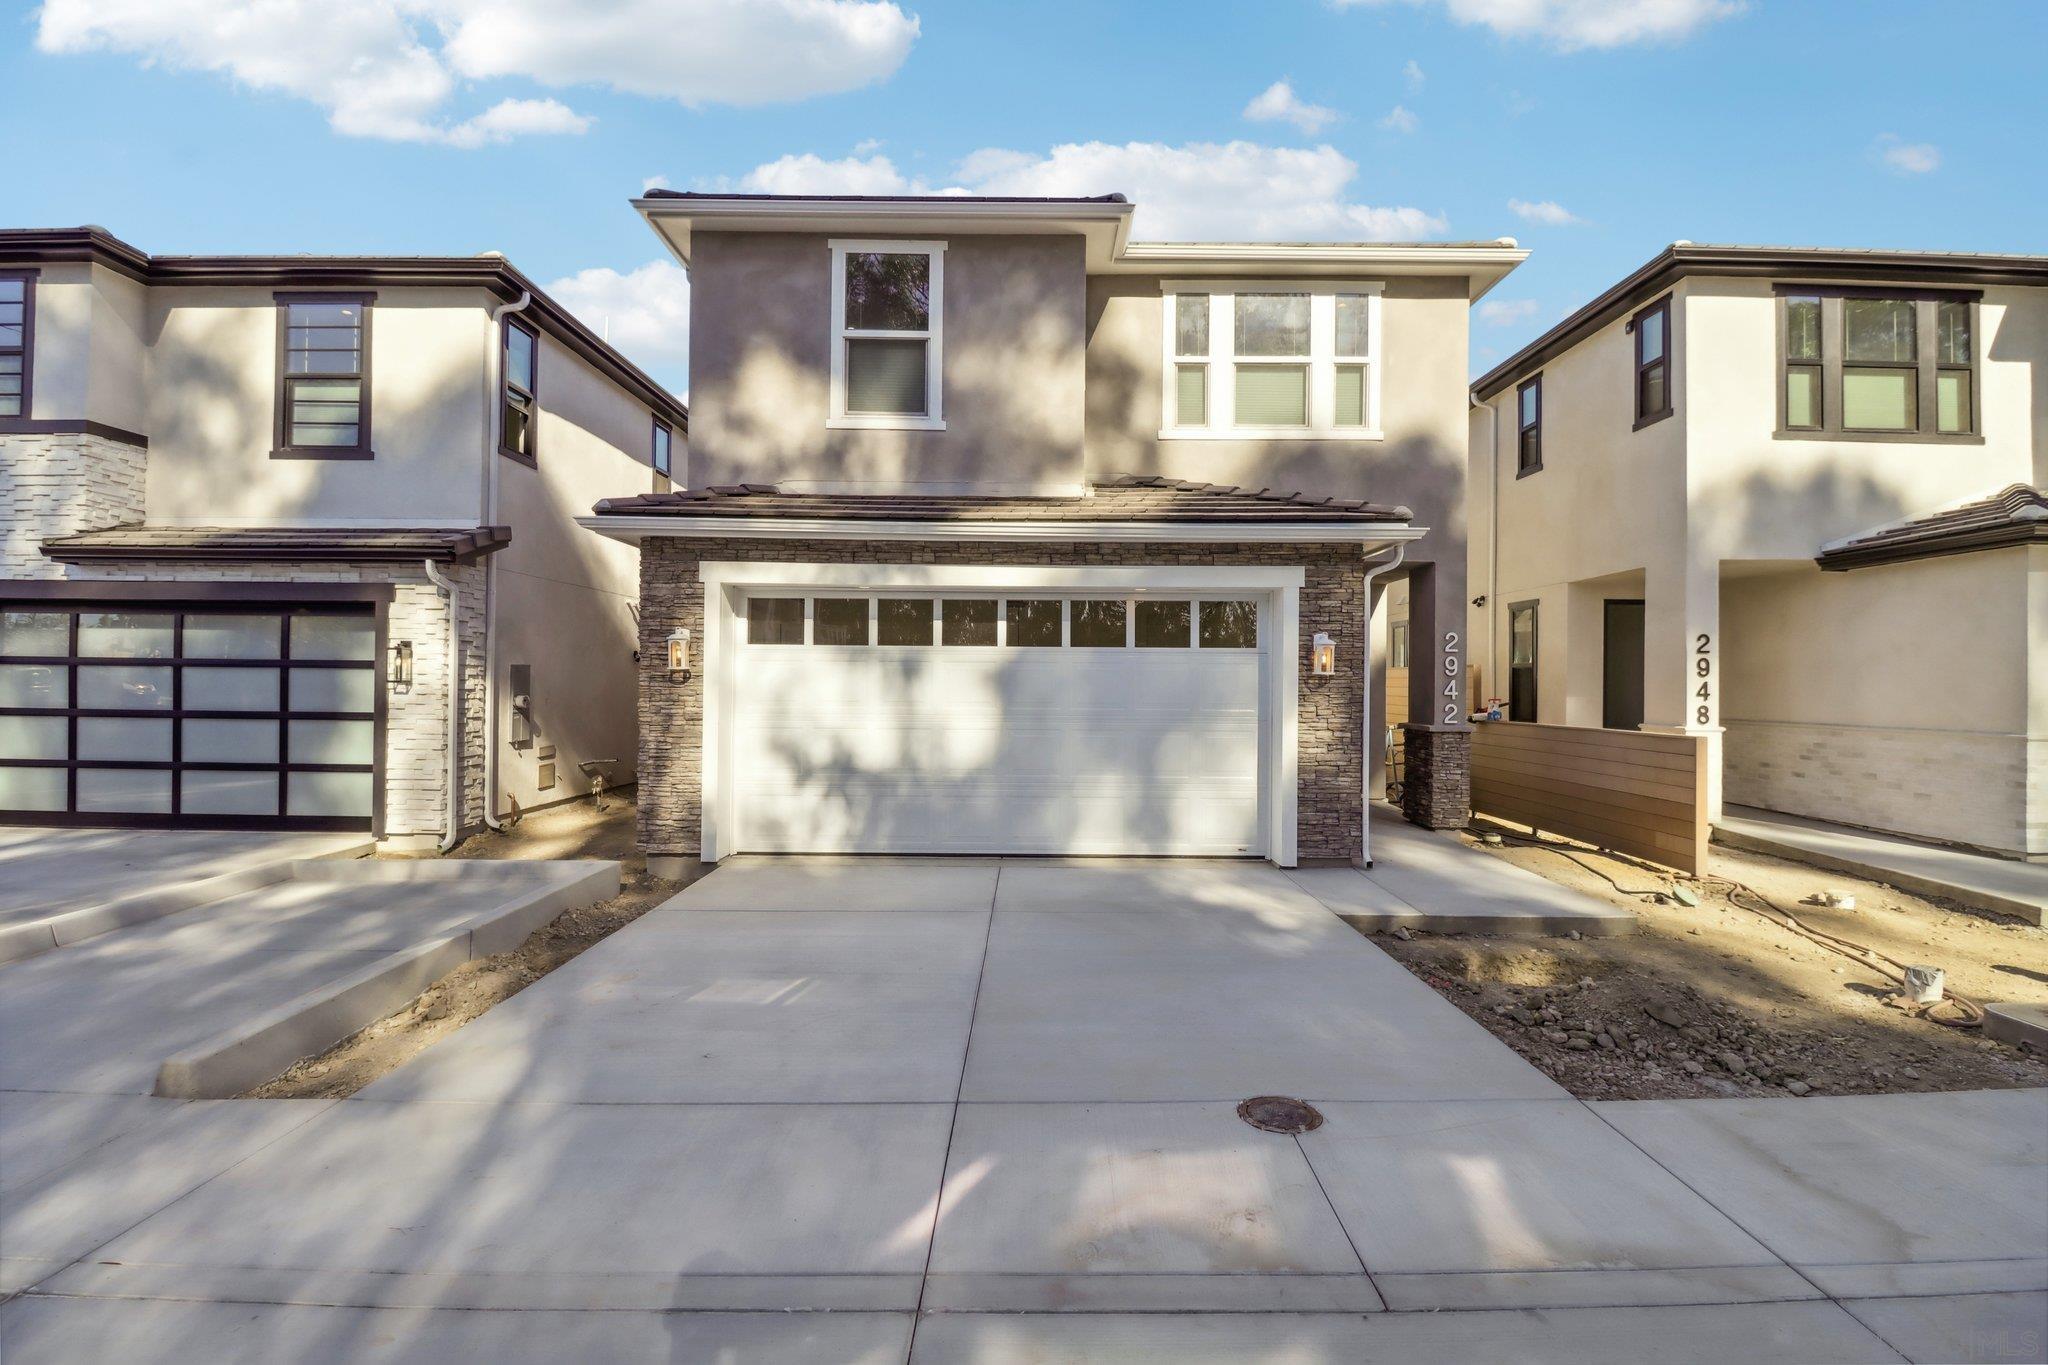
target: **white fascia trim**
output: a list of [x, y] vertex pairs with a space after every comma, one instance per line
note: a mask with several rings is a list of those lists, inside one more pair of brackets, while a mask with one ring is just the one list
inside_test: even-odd
[[1059, 201], [1037, 202], [995, 202], [934, 196], [921, 198], [854, 200], [825, 198], [805, 199], [710, 198], [688, 199], [657, 197], [633, 199], [632, 207], [644, 216], [695, 219], [772, 219], [805, 217], [851, 219], [942, 221], [1021, 220], [1060, 222], [1127, 222], [1135, 210], [1130, 203]]
[[1402, 523], [1364, 523], [1010, 522], [865, 521], [820, 519], [604, 515], [576, 517], [578, 526], [627, 542], [652, 536], [722, 539], [757, 539], [886, 540], [940, 542], [978, 541], [1174, 543], [1330, 543], [1379, 545], [1421, 539], [1430, 529]]
[[1512, 266], [1527, 258], [1529, 251], [1512, 246], [1348, 243], [1200, 243], [1132, 242], [1121, 252], [1121, 260], [1143, 263], [1183, 261], [1191, 263], [1322, 264], [1354, 263], [1362, 265], [1439, 265], [1452, 268], [1476, 264]]
[[793, 563], [750, 561], [704, 561], [698, 567], [699, 580], [708, 586], [863, 588], [876, 590], [904, 588], [1040, 588], [1084, 591], [1115, 590], [1205, 591], [1238, 589], [1265, 590], [1303, 587], [1306, 570], [1300, 566], [974, 565]]

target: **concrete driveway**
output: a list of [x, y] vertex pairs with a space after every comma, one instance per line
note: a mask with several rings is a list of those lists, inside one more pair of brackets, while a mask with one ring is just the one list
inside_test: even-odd
[[[754, 860], [734, 861], [350, 1101], [304, 1107], [235, 1103], [216, 1109], [233, 1140], [194, 1165], [137, 1137], [28, 1181], [31, 1213], [136, 1166], [177, 1168], [182, 1190], [141, 1196], [19, 1273], [34, 1288], [0, 1309], [7, 1359], [601, 1357], [916, 1361], [1126, 1360], [1869, 1360], [2038, 1358], [2048, 1276], [2048, 1094], [1934, 1096], [1948, 1122], [1838, 1121], [1884, 1099], [1581, 1105], [1400, 968], [1285, 873], [1246, 863]], [[1255, 1130], [1236, 1117], [1240, 1099], [1275, 1092], [1311, 1099], [1328, 1122], [1300, 1138]], [[1945, 1224], [1961, 1199], [1973, 1232], [1917, 1241], [1901, 1229]], [[1913, 1173], [1928, 1145], [1945, 1153], [1932, 1180]]]

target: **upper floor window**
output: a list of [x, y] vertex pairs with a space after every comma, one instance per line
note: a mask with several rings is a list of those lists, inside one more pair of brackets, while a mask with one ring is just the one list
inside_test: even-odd
[[1542, 405], [1541, 378], [1539, 374], [1522, 383], [1517, 390], [1517, 471], [1518, 477], [1542, 469], [1541, 432]]
[[651, 461], [654, 472], [666, 478], [671, 476], [672, 454], [672, 428], [659, 418], [654, 418], [652, 425]]
[[299, 458], [367, 458], [371, 457], [369, 377], [371, 295], [302, 294], [278, 296], [281, 354], [276, 456]]
[[1673, 408], [1670, 371], [1670, 301], [1668, 297], [1637, 313], [1629, 325], [1634, 337], [1634, 422], [1638, 428], [1671, 415]]
[[1280, 282], [1185, 281], [1165, 284], [1165, 340], [1162, 438], [1374, 438], [1378, 437], [1380, 286], [1374, 282], [1293, 286]]
[[1786, 286], [1779, 289], [1780, 367], [1779, 432], [1784, 435], [1858, 439], [1974, 438], [1977, 431], [1975, 296], [1887, 293], [1868, 290]]
[[830, 401], [827, 425], [847, 428], [943, 429], [942, 340], [944, 244], [939, 242], [832, 241], [832, 275]]
[[30, 416], [35, 288], [35, 275], [31, 272], [0, 273], [0, 418]]
[[531, 464], [537, 459], [535, 437], [537, 386], [538, 342], [536, 333], [509, 317], [504, 321], [500, 453]]

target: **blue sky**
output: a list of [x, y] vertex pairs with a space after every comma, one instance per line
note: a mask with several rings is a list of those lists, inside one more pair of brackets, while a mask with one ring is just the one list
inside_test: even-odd
[[1054, 0], [1028, 5], [856, 0], [359, 0], [54, 0], [22, 12], [0, 50], [7, 225], [100, 223], [149, 252], [507, 253], [666, 382], [685, 389], [686, 286], [625, 202], [654, 176], [676, 187], [1130, 193], [1140, 204], [1139, 236], [1302, 238], [1516, 237], [1535, 252], [1475, 321], [1473, 368], [1482, 370], [1674, 239], [2015, 252], [2048, 249], [2048, 159], [2040, 154], [2048, 4], [1747, 0], [1287, 0], [1126, 4]]

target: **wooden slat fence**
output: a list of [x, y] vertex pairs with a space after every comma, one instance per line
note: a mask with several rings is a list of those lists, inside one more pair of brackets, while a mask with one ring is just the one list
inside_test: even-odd
[[1697, 874], [1705, 871], [1709, 836], [1705, 740], [1690, 736], [1513, 722], [1476, 724], [1472, 754], [1472, 798], [1474, 811]]

